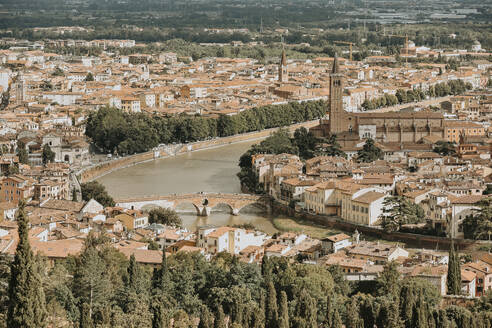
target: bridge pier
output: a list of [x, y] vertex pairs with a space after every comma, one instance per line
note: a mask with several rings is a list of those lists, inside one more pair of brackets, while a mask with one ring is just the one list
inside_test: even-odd
[[236, 208], [232, 208], [232, 215], [236, 216], [240, 214], [239, 213], [240, 209]]
[[203, 216], [207, 217], [210, 216], [211, 211], [211, 207], [205, 206], [201, 207], [199, 207], [198, 210], [198, 214], [199, 216]]

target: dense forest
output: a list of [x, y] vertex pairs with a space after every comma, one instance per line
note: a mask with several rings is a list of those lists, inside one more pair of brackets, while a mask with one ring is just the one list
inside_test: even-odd
[[278, 127], [316, 119], [324, 116], [327, 110], [327, 103], [323, 101], [310, 101], [301, 103], [292, 103], [259, 107], [243, 111], [233, 116], [221, 115], [217, 118], [209, 118], [198, 116], [183, 115], [166, 117], [157, 115], [153, 116], [143, 113], [126, 113], [118, 109], [106, 107], [90, 114], [86, 126], [86, 134], [99, 149], [108, 153], [116, 152], [121, 155], [138, 153], [147, 151], [161, 144], [181, 143], [197, 141]]
[[[19, 242], [14, 260], [2, 257], [0, 263], [0, 287], [2, 291], [0, 301], [0, 326], [29, 328], [48, 327], [147, 327], [158, 328], [171, 327], [220, 327], [249, 328], [313, 328], [317, 327], [350, 328], [489, 328], [492, 323], [492, 293], [470, 303], [468, 308], [451, 305], [444, 308], [440, 306], [440, 295], [436, 288], [425, 280], [401, 277], [394, 262], [388, 263], [376, 281], [346, 282], [339, 267], [305, 264], [283, 258], [263, 258], [261, 265], [244, 263], [236, 257], [226, 253], [217, 254], [210, 262], [198, 253], [179, 253], [173, 256], [162, 256], [162, 264], [154, 268], [138, 264], [132, 255], [129, 260], [112, 246], [104, 235], [89, 234], [80, 255], [56, 262], [54, 266], [48, 266], [42, 256], [33, 256], [28, 237], [28, 218], [21, 203], [17, 218], [19, 226]], [[459, 290], [459, 259], [451, 247], [448, 290]]]

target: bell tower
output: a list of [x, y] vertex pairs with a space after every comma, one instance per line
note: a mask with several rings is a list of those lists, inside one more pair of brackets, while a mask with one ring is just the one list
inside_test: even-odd
[[283, 83], [287, 83], [288, 81], [288, 75], [287, 62], [285, 50], [284, 48], [282, 51], [281, 61], [279, 65], [279, 72], [278, 74], [279, 78], [279, 82]]
[[329, 117], [330, 133], [333, 134], [344, 132], [345, 128], [344, 129], [345, 124], [344, 123], [346, 117], [343, 107], [343, 74], [340, 73], [339, 68], [338, 57], [336, 53], [335, 55], [332, 70], [330, 74], [330, 113]]

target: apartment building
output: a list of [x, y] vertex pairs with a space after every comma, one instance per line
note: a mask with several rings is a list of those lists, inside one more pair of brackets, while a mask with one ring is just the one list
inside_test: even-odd
[[239, 228], [225, 227], [215, 227], [205, 226], [198, 229], [198, 233], [196, 247], [203, 248], [210, 254], [216, 254], [222, 252], [226, 252], [237, 255], [242, 250], [249, 246], [260, 246], [271, 237], [262, 232], [258, 231], [252, 231]]
[[445, 130], [445, 137], [447, 141], [451, 142], [460, 143], [460, 136], [469, 137], [477, 137], [477, 136], [481, 137], [485, 136], [486, 131], [485, 127], [477, 123], [466, 121], [446, 121]]
[[17, 203], [21, 200], [30, 200], [34, 195], [34, 185], [35, 181], [27, 177], [20, 175], [11, 175], [13, 176], [5, 177], [1, 180], [0, 197], [3, 201]]
[[384, 189], [369, 187], [355, 183], [338, 181], [330, 181], [326, 182], [322, 182], [312, 187], [306, 189], [304, 196], [305, 205], [305, 209], [316, 214], [337, 215], [347, 221], [358, 224], [369, 225], [375, 225], [382, 213], [383, 201], [388, 195]]

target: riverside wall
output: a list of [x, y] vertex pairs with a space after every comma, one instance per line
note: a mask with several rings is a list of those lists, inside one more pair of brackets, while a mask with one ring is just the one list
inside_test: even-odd
[[[167, 147], [160, 148], [147, 152], [123, 157], [92, 165], [81, 170], [76, 174], [80, 183], [92, 181], [100, 177], [120, 169], [157, 159], [169, 157], [195, 151], [208, 149], [241, 142], [263, 139], [267, 137], [279, 128], [272, 128], [259, 131], [252, 132], [214, 139], [185, 144], [180, 147], [174, 147], [175, 152], [171, 153]], [[316, 126], [320, 120], [315, 120], [296, 124], [286, 127], [292, 132], [301, 127], [310, 128]]]
[[[409, 247], [445, 250], [449, 250], [451, 243], [451, 238], [408, 233], [396, 232], [389, 233], [377, 228], [352, 223], [344, 221], [339, 217], [313, 214], [305, 212], [298, 212], [288, 206], [273, 201], [272, 206], [274, 213], [281, 213], [291, 217], [312, 222], [328, 228], [338, 229], [348, 232], [353, 232], [357, 229], [361, 234], [385, 240], [405, 243]], [[488, 242], [463, 239], [453, 239], [455, 246], [458, 250], [469, 249], [479, 244], [484, 244]]]

